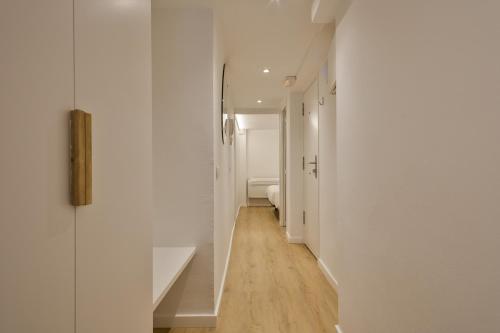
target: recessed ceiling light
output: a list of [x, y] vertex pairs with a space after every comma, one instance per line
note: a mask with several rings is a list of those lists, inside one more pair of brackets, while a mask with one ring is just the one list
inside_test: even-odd
[[262, 103], [262, 100], [257, 100], [257, 103], [260, 103], [258, 104]]
[[266, 68], [263, 70], [263, 73], [267, 73], [265, 74], [270, 73], [270, 69]]

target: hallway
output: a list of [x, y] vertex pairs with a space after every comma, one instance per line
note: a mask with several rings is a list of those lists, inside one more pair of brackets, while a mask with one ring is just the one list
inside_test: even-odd
[[241, 208], [235, 231], [230, 264], [219, 317], [216, 329], [187, 329], [155, 330], [155, 333], [196, 333], [215, 332], [219, 333], [250, 332], [268, 333], [319, 332], [335, 332], [334, 326], [337, 322], [337, 295], [319, 270], [316, 260], [304, 245], [288, 244], [284, 229], [278, 226], [271, 208], [253, 208]]
[[3, 1], [0, 20], [0, 333], [328, 333], [500, 333], [500, 114], [500, 1], [436, 0], [23, 0]]

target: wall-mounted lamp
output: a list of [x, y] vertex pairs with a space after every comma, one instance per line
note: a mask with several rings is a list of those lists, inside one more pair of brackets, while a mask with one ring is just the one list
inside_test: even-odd
[[333, 83], [330, 91], [331, 95], [335, 95], [337, 94], [336, 90], [337, 88], [336, 81], [336, 79]]
[[227, 138], [230, 145], [232, 145], [234, 135], [235, 125], [235, 119], [233, 118], [228, 118], [227, 120], [226, 118], [224, 129], [226, 137]]
[[292, 87], [295, 83], [297, 79], [297, 77], [295, 76], [288, 76], [285, 78], [284, 85], [287, 89], [288, 88]]

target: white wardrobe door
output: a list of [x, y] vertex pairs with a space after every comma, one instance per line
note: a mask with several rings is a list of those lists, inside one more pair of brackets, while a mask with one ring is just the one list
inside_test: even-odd
[[2, 1], [0, 13], [0, 236], [0, 332], [31, 333], [66, 333], [74, 331], [74, 231], [74, 208], [69, 204], [68, 171], [68, 111], [73, 108], [73, 12], [71, 0], [53, 0], [37, 1], [18, 0], [14, 1]]
[[75, 0], [76, 84], [76, 107], [93, 114], [93, 205], [77, 208], [76, 218], [77, 224], [77, 291], [76, 295], [77, 311], [76, 325], [78, 333], [152, 333], [152, 133], [150, 35], [150, 0]]

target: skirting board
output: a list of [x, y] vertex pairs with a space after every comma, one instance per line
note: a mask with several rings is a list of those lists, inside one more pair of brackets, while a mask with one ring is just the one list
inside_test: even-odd
[[302, 237], [292, 237], [288, 232], [286, 233], [287, 237], [288, 243], [297, 244], [303, 244], [304, 242]]
[[335, 325], [336, 332], [339, 333], [343, 333], [339, 325]]
[[177, 314], [174, 316], [161, 316], [155, 315], [153, 321], [153, 328], [168, 328], [172, 327], [181, 328], [205, 328], [216, 327], [217, 319], [217, 315], [213, 314]]
[[339, 289], [338, 283], [337, 281], [331, 272], [325, 264], [321, 259], [318, 259], [318, 265], [321, 271], [327, 279], [328, 281], [337, 293], [338, 293]]
[[238, 209], [235, 219], [230, 239], [229, 247], [222, 279], [222, 283], [220, 289], [219, 294], [216, 299], [215, 310], [213, 314], [177, 314], [174, 316], [162, 316], [154, 315], [154, 328], [168, 328], [172, 327], [181, 328], [209, 328], [216, 327], [217, 319], [220, 310], [220, 306], [226, 281], [226, 278], [232, 249], [233, 239], [237, 218], [238, 218], [241, 206]]
[[220, 306], [226, 282], [227, 273], [229, 265], [232, 250], [233, 238], [236, 225], [237, 218], [238, 218], [241, 206], [239, 206], [238, 209], [233, 226], [231, 234], [228, 252], [226, 259], [223, 275], [222, 279], [222, 283], [220, 287], [219, 294], [217, 297], [215, 307], [215, 313], [217, 317], [219, 315], [220, 307]]

